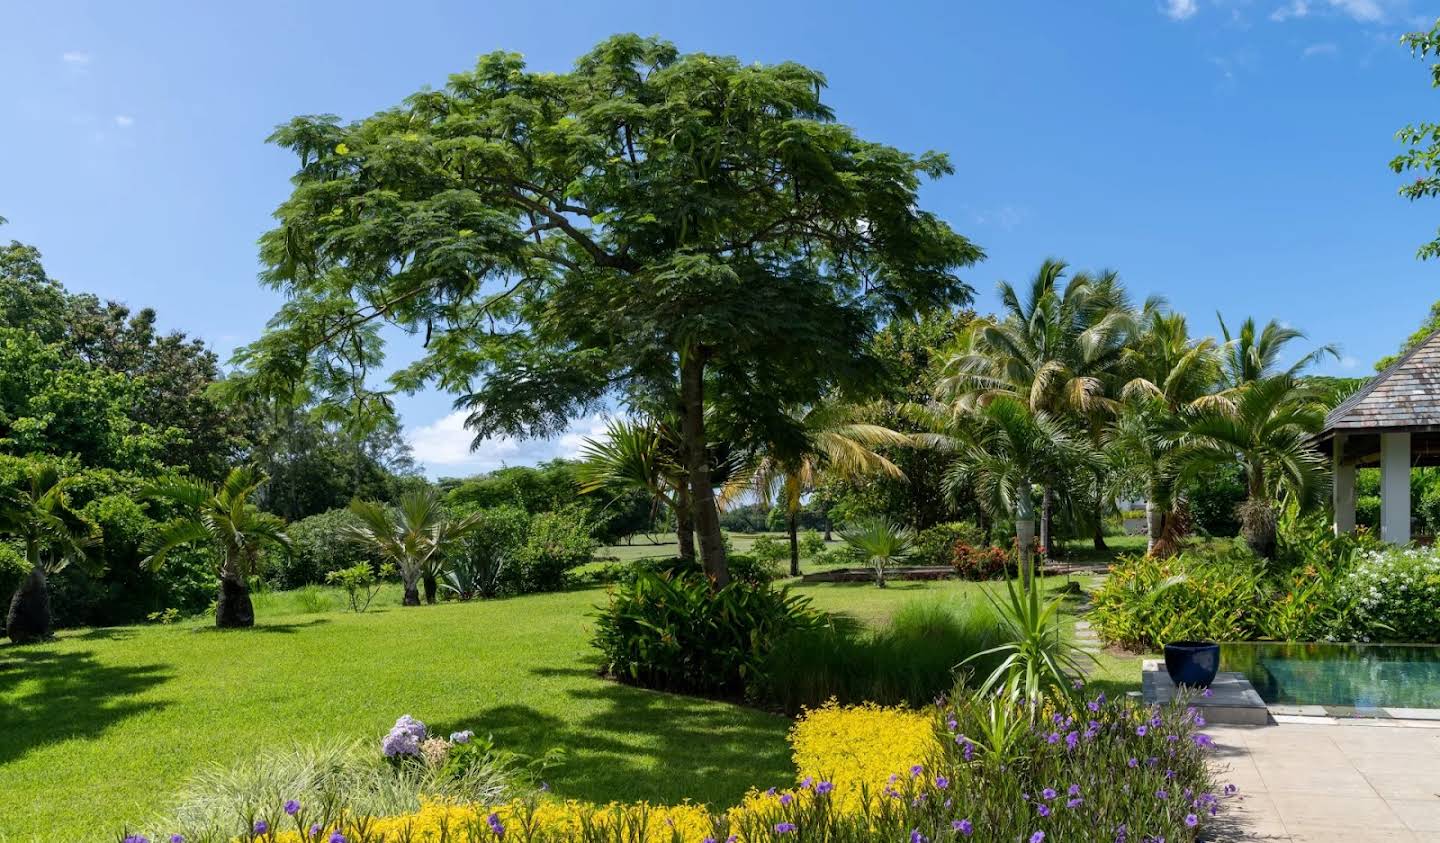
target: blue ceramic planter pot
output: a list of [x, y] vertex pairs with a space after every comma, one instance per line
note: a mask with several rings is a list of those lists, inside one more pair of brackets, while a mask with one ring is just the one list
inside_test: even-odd
[[1172, 680], [1178, 685], [1196, 688], [1206, 688], [1213, 682], [1218, 671], [1220, 650], [1219, 644], [1211, 642], [1181, 641], [1164, 645], [1164, 653], [1167, 672]]

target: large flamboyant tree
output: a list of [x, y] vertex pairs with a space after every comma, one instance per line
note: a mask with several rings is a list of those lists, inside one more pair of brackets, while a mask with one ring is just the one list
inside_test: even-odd
[[434, 384], [456, 394], [475, 435], [553, 435], [576, 416], [617, 401], [665, 401], [675, 408], [703, 565], [717, 582], [728, 578], [707, 453], [706, 405], [717, 399], [767, 415], [873, 382], [882, 367], [865, 349], [877, 323], [968, 300], [971, 290], [955, 273], [983, 256], [979, 249], [918, 205], [920, 179], [951, 172], [942, 154], [913, 155], [859, 138], [822, 103], [823, 75], [798, 64], [747, 65], [732, 57], [680, 53], [665, 41], [623, 34], [602, 42], [567, 73], [532, 72], [516, 54], [492, 53], [440, 90], [418, 92], [399, 106], [348, 125], [333, 117], [298, 117], [271, 138], [301, 158], [293, 193], [278, 210], [279, 226], [261, 239], [266, 279], [291, 296], [264, 339], [245, 353], [251, 366], [349, 388], [382, 339], [375, 326], [385, 321], [425, 336], [424, 354], [392, 379], [400, 390]]

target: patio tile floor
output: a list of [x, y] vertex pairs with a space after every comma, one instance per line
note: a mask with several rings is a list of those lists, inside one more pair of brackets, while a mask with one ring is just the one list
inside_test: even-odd
[[1349, 722], [1327, 718], [1306, 718], [1310, 723], [1281, 722], [1270, 726], [1213, 726], [1207, 729], [1218, 745], [1215, 760], [1218, 782], [1238, 785], [1241, 797], [1231, 801], [1227, 816], [1209, 839], [1217, 841], [1318, 841], [1440, 843], [1440, 729], [1418, 728], [1418, 723], [1394, 720]]

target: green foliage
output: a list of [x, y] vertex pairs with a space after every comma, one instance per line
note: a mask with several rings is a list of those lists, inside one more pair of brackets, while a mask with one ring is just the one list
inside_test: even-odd
[[291, 553], [276, 558], [269, 571], [269, 579], [276, 587], [288, 589], [328, 581], [330, 573], [354, 568], [359, 565], [374, 567], [378, 562], [376, 556], [363, 546], [345, 539], [358, 523], [349, 509], [335, 509], [290, 523], [286, 531], [291, 541]]
[[962, 544], [971, 546], [983, 544], [983, 532], [974, 524], [967, 522], [946, 522], [921, 530], [916, 534], [915, 547], [909, 560], [912, 564], [932, 566], [944, 566], [951, 565], [955, 557], [957, 546]]
[[734, 696], [752, 693], [762, 680], [765, 661], [777, 641], [794, 630], [819, 626], [820, 616], [810, 609], [808, 599], [791, 596], [786, 590], [735, 582], [716, 590], [699, 570], [669, 575], [640, 570], [631, 582], [616, 585], [596, 620], [593, 643], [601, 651], [604, 670], [619, 679], [656, 689]]
[[789, 558], [789, 550], [788, 543], [767, 535], [762, 535], [753, 541], [748, 554], [765, 563], [778, 563]]
[[758, 557], [752, 554], [732, 554], [728, 556], [731, 577], [734, 581], [755, 586], [766, 585], [781, 576], [780, 559]]
[[950, 564], [959, 578], [970, 580], [990, 580], [1004, 577], [1009, 570], [1018, 570], [1018, 561], [1004, 548], [994, 546], [957, 543], [953, 548]]
[[[1412, 200], [1440, 195], [1440, 124], [1432, 122], [1422, 122], [1405, 126], [1396, 133], [1397, 139], [1408, 148], [1391, 160], [1390, 167], [1397, 174], [1412, 172], [1416, 174], [1414, 181], [1403, 184], [1399, 189], [1400, 195]], [[1429, 30], [1412, 32], [1403, 35], [1401, 41], [1411, 49], [1412, 55], [1423, 59], [1440, 58], [1440, 21]], [[1440, 255], [1440, 236], [1418, 248], [1417, 256], [1423, 260]], [[1440, 86], [1440, 62], [1430, 64], [1432, 87]]]
[[1195, 528], [1204, 535], [1220, 537], [1232, 537], [1238, 535], [1240, 528], [1238, 509], [1245, 499], [1246, 493], [1243, 471], [1237, 462], [1217, 466], [1191, 479], [1184, 485], [1183, 496], [1188, 506]]
[[0, 542], [0, 597], [11, 594], [31, 568], [26, 560], [22, 551], [12, 544], [7, 542]]
[[475, 597], [495, 597], [522, 584], [519, 579], [511, 575], [510, 568], [527, 541], [531, 525], [531, 516], [523, 507], [511, 504], [484, 509], [472, 509], [464, 505], [455, 507], [457, 512], [474, 520], [474, 528], [449, 555], [444, 584], [445, 589], [463, 600]]
[[[860, 629], [835, 617], [817, 628], [794, 631], [781, 639], [771, 651], [762, 670], [761, 699], [792, 714], [835, 698], [842, 704], [880, 703], [885, 705], [904, 704], [919, 707], [930, 704], [955, 684], [955, 665], [1000, 643], [1002, 636], [999, 620], [990, 606], [983, 602], [949, 604], [934, 599], [906, 602], [882, 628], [872, 630]], [[981, 659], [973, 667], [983, 675], [993, 668], [999, 658]]]
[[537, 514], [530, 520], [525, 541], [515, 552], [514, 563], [505, 575], [509, 588], [521, 593], [559, 590], [565, 586], [570, 571], [591, 561], [597, 544], [592, 535], [592, 528], [582, 507], [571, 505], [555, 511]]
[[813, 559], [826, 549], [826, 543], [823, 535], [815, 530], [805, 530], [799, 534], [798, 545], [799, 555], [804, 559]]
[[346, 594], [350, 610], [358, 614], [367, 610], [382, 585], [382, 578], [390, 578], [398, 575], [398, 571], [393, 564], [387, 563], [380, 566], [378, 570], [368, 562], [361, 562], [351, 567], [328, 572], [325, 577], [327, 583], [339, 586]]

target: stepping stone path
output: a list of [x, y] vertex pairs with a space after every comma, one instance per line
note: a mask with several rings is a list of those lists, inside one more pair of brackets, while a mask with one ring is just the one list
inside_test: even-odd
[[[1083, 651], [1092, 655], [1098, 656], [1102, 650], [1102, 643], [1088, 621], [1084, 620], [1077, 620], [1075, 626], [1075, 640], [1078, 647]], [[1096, 667], [1093, 663], [1086, 661], [1081, 663], [1081, 671], [1087, 675]], [[1088, 608], [1088, 604], [1080, 610], [1083, 611]]]

